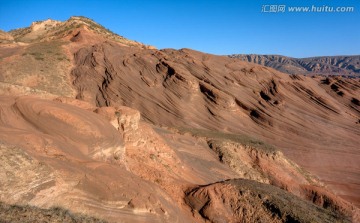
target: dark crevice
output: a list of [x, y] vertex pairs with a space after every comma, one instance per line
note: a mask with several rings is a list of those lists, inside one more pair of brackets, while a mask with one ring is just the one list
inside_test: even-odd
[[359, 106], [360, 106], [360, 101], [358, 99], [354, 98], [352, 98], [351, 102], [356, 105]]
[[212, 90], [204, 84], [200, 83], [199, 86], [200, 84], [199, 88], [200, 86], [200, 91], [209, 99], [213, 102], [216, 103], [216, 96]]
[[265, 92], [261, 91], [260, 94], [261, 98], [265, 100], [266, 101], [270, 101], [271, 99]]

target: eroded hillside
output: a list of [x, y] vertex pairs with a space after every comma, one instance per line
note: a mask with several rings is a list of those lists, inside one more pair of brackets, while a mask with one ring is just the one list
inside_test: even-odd
[[[341, 196], [354, 202], [359, 202], [357, 169], [359, 169], [358, 161], [360, 154], [357, 139], [360, 135], [359, 120], [359, 107], [356, 103], [359, 93], [359, 81], [346, 79], [312, 78], [281, 73], [271, 69], [225, 57], [210, 55], [186, 49], [178, 51], [172, 50], [141, 50], [105, 43], [80, 50], [75, 56], [76, 66], [72, 73], [78, 93], [77, 98], [99, 106], [125, 105], [139, 110], [146, 120], [158, 125], [207, 129], [237, 134], [246, 134], [261, 139], [282, 149], [286, 155], [322, 179]], [[338, 184], [339, 178], [343, 184]], [[349, 176], [345, 180], [342, 176]], [[331, 166], [326, 165], [330, 162]]]
[[231, 58], [206, 54], [188, 49], [176, 50], [157, 50], [114, 34], [89, 19], [74, 17], [64, 22], [50, 20], [33, 23], [31, 27], [1, 34], [0, 57], [0, 151], [1, 155], [0, 200], [7, 214], [0, 216], [15, 222], [22, 218], [11, 218], [14, 213], [25, 213], [43, 216], [50, 212], [53, 217], [66, 209], [75, 214], [63, 218], [84, 218], [90, 221], [129, 222], [221, 222], [224, 218], [231, 222], [264, 222], [268, 221], [279, 222], [295, 221], [300, 222], [356, 222], [359, 218], [359, 165], [360, 151], [357, 142], [360, 135], [359, 79], [320, 77], [312, 78], [296, 75], [288, 75], [269, 68]]

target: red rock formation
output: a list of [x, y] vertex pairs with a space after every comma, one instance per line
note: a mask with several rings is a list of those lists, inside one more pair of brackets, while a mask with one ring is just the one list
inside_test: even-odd
[[312, 173], [316, 175], [341, 197], [358, 204], [360, 200], [357, 185], [360, 179], [355, 175], [359, 167], [358, 161], [360, 157], [357, 140], [360, 135], [358, 106], [355, 102], [359, 89], [357, 80], [345, 80], [354, 87], [343, 89], [344, 95], [337, 94], [323, 84], [321, 79], [316, 79], [300, 76], [290, 76], [265, 67], [238, 61], [230, 58], [210, 55], [190, 50], [142, 50], [134, 48], [127, 48], [107, 43], [80, 50], [75, 56], [76, 64], [73, 74], [75, 79], [74, 83], [78, 90], [78, 98], [99, 106], [112, 105], [125, 105], [138, 109], [144, 118], [159, 125], [211, 129], [238, 134], [245, 134], [254, 136], [279, 147], [286, 155]]
[[[358, 209], [349, 202], [359, 205], [359, 164], [360, 152], [357, 139], [360, 135], [359, 81], [355, 79], [318, 77], [312, 78], [281, 73], [272, 69], [226, 57], [211, 55], [187, 49], [177, 50], [157, 50], [114, 34], [87, 18], [75, 17], [63, 23], [47, 21], [48, 32], [43, 23], [35, 23], [32, 28], [17, 30], [10, 33], [6, 43], [0, 45], [0, 151], [1, 155], [0, 202], [28, 204], [43, 208], [58, 206], [115, 222], [120, 218], [126, 222], [202, 222], [206, 220], [250, 221], [261, 218], [278, 222], [306, 219], [305, 213], [310, 213], [316, 218], [359, 221]], [[223, 183], [223, 180], [243, 178], [261, 182], [234, 180]], [[266, 201], [264, 193], [274, 198]], [[294, 206], [294, 213], [284, 206]], [[246, 196], [240, 193], [246, 187]], [[243, 212], [245, 206], [251, 212]], [[276, 189], [268, 184], [274, 185], [282, 189]], [[302, 205], [293, 204], [294, 199]], [[291, 196], [285, 189], [298, 197]], [[253, 197], [257, 192], [261, 197]]]

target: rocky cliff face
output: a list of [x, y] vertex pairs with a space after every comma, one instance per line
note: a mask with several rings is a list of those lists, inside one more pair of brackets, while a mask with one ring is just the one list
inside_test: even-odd
[[315, 75], [334, 75], [338, 76], [359, 77], [360, 75], [360, 56], [338, 56], [303, 58], [294, 58], [278, 55], [253, 55], [255, 54], [247, 55], [239, 54], [236, 54], [228, 56], [232, 58], [237, 58], [244, 61], [260, 64], [264, 66], [271, 67], [282, 72], [290, 74]]
[[111, 222], [168, 222], [240, 221], [309, 222], [318, 220], [346, 222], [359, 220], [359, 162], [360, 152], [358, 147], [360, 111], [359, 96], [359, 80], [339, 77], [308, 77], [284, 74], [273, 69], [227, 57], [216, 56], [187, 49], [177, 50], [156, 50], [114, 34], [89, 19], [74, 17], [65, 22], [49, 21], [33, 23], [31, 27], [9, 32], [6, 43], [0, 44], [0, 143], [1, 163], [0, 184], [1, 218], [20, 223], [24, 218], [12, 217], [13, 213], [55, 217], [69, 209], [72, 216], [64, 214], [62, 218], [97, 222], [101, 219]]

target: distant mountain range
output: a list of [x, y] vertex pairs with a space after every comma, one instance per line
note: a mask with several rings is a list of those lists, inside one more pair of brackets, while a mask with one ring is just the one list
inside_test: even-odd
[[336, 75], [354, 77], [360, 77], [360, 55], [350, 56], [325, 56], [321, 57], [301, 58], [295, 58], [278, 55], [267, 55], [245, 54], [234, 54], [228, 56], [232, 58], [237, 58], [245, 61], [259, 64], [265, 66], [271, 67], [282, 72], [290, 74], [317, 75]]

